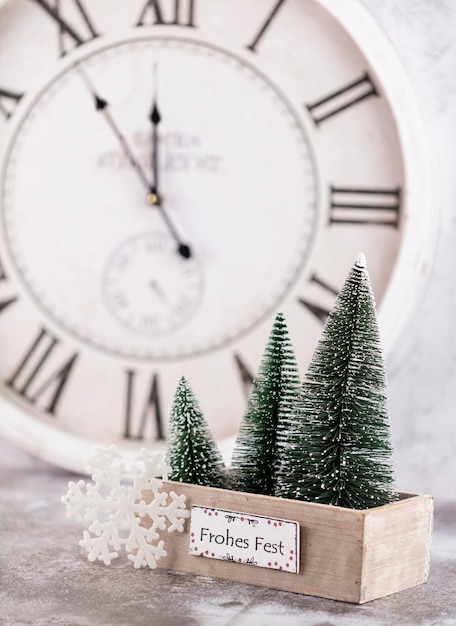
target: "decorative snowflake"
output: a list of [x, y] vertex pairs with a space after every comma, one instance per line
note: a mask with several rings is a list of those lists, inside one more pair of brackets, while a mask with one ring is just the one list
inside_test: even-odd
[[[184, 519], [191, 515], [185, 504], [185, 496], [170, 492], [168, 501], [168, 493], [159, 491], [171, 470], [166, 464], [162, 453], [152, 454], [143, 448], [138, 457], [129, 461], [123, 460], [116, 447], [112, 445], [109, 449], [97, 448], [93, 457], [89, 459], [87, 468], [95, 484], [86, 483], [83, 479], [76, 483], [70, 482], [67, 494], [62, 497], [62, 501], [67, 507], [67, 517], [89, 523], [88, 530], [84, 531], [83, 538], [79, 543], [88, 553], [89, 561], [101, 560], [108, 566], [113, 559], [118, 557], [118, 551], [124, 546], [129, 559], [133, 561], [135, 569], [147, 565], [152, 569], [156, 568], [158, 559], [167, 555], [158, 531], [165, 530], [169, 521], [168, 532], [183, 531]], [[151, 526], [147, 528], [141, 525], [141, 519], [147, 515], [151, 519]], [[142, 496], [143, 491], [151, 491], [151, 501], [147, 504]], [[162, 479], [157, 478], [160, 474]]]

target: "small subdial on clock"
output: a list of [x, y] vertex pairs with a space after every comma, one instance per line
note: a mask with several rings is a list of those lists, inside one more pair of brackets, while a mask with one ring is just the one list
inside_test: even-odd
[[104, 295], [110, 311], [118, 321], [133, 331], [148, 335], [153, 335], [171, 332], [191, 319], [198, 307], [202, 296], [202, 276], [198, 262], [193, 258], [184, 258], [176, 253], [174, 241], [162, 233], [150, 233], [137, 236], [125, 242], [116, 249], [108, 261], [104, 276]]

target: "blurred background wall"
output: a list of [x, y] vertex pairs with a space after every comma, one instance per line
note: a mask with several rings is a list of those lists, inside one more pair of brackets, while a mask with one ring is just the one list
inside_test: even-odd
[[390, 405], [398, 483], [399, 489], [431, 494], [440, 500], [456, 499], [456, 210], [456, 1], [449, 0], [362, 0], [364, 4], [386, 31], [407, 68], [427, 114], [435, 145], [440, 199], [440, 224], [433, 264], [423, 298], [409, 327], [402, 335], [388, 359]]

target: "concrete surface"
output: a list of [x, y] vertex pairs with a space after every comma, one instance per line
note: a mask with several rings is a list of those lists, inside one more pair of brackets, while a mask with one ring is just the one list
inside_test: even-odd
[[59, 501], [74, 476], [36, 460], [0, 440], [0, 625], [5, 626], [137, 626], [145, 624], [153, 626], [298, 626], [370, 626], [374, 625], [443, 626], [456, 626], [456, 503], [436, 503], [435, 530], [432, 551], [431, 577], [427, 584], [360, 606], [212, 579], [164, 571], [136, 570], [126, 558], [120, 558], [110, 566], [90, 563], [78, 545], [83, 529], [78, 523], [65, 518], [65, 508]]

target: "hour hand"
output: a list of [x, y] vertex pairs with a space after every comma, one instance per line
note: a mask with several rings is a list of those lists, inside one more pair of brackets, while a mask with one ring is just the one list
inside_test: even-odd
[[190, 258], [192, 254], [190, 246], [180, 239], [176, 230], [163, 206], [163, 196], [161, 195], [160, 180], [160, 169], [159, 164], [160, 160], [159, 153], [160, 147], [159, 128], [162, 118], [158, 103], [157, 86], [157, 64], [154, 67], [154, 89], [152, 105], [149, 117], [152, 126], [151, 133], [151, 139], [152, 143], [151, 150], [152, 180], [151, 191], [147, 198], [147, 202], [151, 205], [156, 206], [161, 213], [164, 220], [167, 224], [177, 243], [178, 247], [178, 253], [184, 258]]
[[158, 127], [161, 121], [161, 116], [154, 96], [154, 100], [149, 118], [152, 124], [152, 153], [151, 155], [152, 171], [151, 204], [161, 204], [162, 199], [159, 190], [159, 146]]

